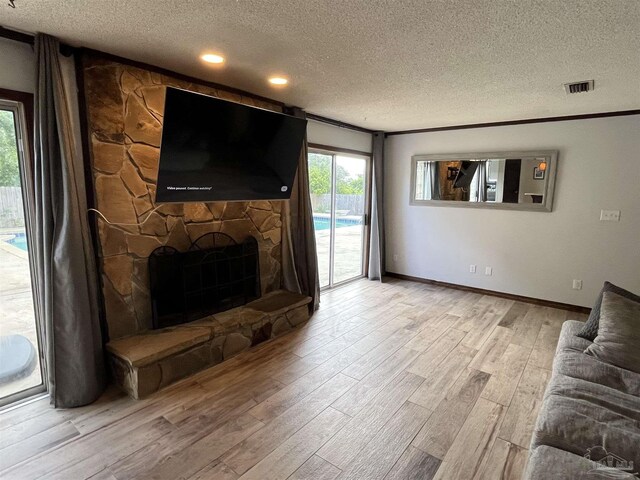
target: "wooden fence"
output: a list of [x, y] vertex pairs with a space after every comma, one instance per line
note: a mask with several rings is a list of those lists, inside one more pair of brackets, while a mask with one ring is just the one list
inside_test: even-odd
[[[336, 211], [348, 215], [363, 215], [365, 212], [365, 200], [363, 195], [352, 195], [338, 194], [336, 197]], [[328, 213], [331, 209], [331, 195], [327, 194], [311, 194], [312, 205], [314, 212]]]
[[25, 223], [24, 220], [23, 203], [21, 191], [21, 187], [0, 187], [0, 228], [24, 227]]

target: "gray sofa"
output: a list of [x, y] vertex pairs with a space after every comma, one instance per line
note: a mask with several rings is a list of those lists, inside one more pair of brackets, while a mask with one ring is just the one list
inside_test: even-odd
[[[629, 473], [640, 471], [640, 374], [604, 362], [583, 352], [592, 342], [576, 336], [583, 326], [583, 322], [567, 321], [563, 325], [554, 361], [552, 377], [548, 385], [533, 434], [528, 463], [524, 479], [531, 480], [573, 479], [596, 480], [600, 478], [639, 478]], [[619, 468], [602, 467], [603, 462]]]

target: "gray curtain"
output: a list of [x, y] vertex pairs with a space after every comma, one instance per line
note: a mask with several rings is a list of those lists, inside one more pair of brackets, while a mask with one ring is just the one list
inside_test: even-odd
[[478, 179], [478, 189], [477, 202], [486, 202], [487, 198], [487, 185], [486, 181], [487, 169], [487, 162], [488, 161], [484, 160], [479, 162], [477, 171]]
[[35, 111], [33, 180], [29, 194], [34, 200], [26, 204], [31, 210], [28, 215], [33, 257], [36, 306], [41, 327], [41, 343], [44, 353], [47, 387], [55, 407], [74, 407], [91, 403], [103, 392], [106, 382], [105, 369], [97, 294], [98, 280], [88, 224], [83, 162], [79, 146], [78, 128], [72, 121], [77, 113], [72, 111], [77, 97], [75, 88], [63, 74], [58, 41], [50, 36], [38, 34], [35, 39], [36, 67], [37, 81], [34, 106]]
[[431, 195], [432, 200], [440, 200], [440, 192], [439, 169], [440, 165], [439, 162], [433, 161], [435, 162], [428, 162], [431, 166], [430, 173]]
[[384, 132], [376, 132], [373, 136], [372, 163], [373, 163], [372, 174], [372, 197], [371, 208], [370, 241], [369, 268], [368, 277], [373, 280], [378, 279], [382, 280], [386, 272], [385, 267], [385, 250], [383, 197], [384, 179], [384, 140], [385, 136]]
[[[299, 160], [297, 173], [293, 186], [290, 200], [283, 202], [282, 216], [283, 228], [282, 245], [283, 277], [282, 284], [285, 289], [307, 295], [312, 297], [310, 308], [312, 312], [318, 309], [320, 300], [320, 286], [318, 269], [316, 245], [309, 185], [307, 140], [305, 135]], [[306, 114], [301, 109], [293, 108], [291, 112], [295, 117], [306, 118]]]

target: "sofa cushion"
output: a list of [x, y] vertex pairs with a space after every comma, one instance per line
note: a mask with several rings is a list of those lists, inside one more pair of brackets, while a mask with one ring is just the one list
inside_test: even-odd
[[553, 371], [567, 376], [601, 384], [619, 391], [640, 397], [640, 374], [603, 362], [592, 356], [585, 354], [584, 350], [593, 343], [575, 335], [584, 327], [584, 322], [570, 320], [563, 323], [553, 365]]
[[604, 292], [598, 334], [593, 343], [584, 352], [603, 361], [640, 374], [640, 304], [612, 292]]
[[640, 397], [640, 374], [603, 362], [592, 356], [586, 354], [581, 351], [564, 351], [557, 354], [554, 359], [553, 368], [554, 372], [570, 377], [581, 379], [590, 382], [599, 384], [619, 391], [628, 394]]
[[592, 342], [576, 335], [582, 330], [585, 324], [584, 322], [569, 320], [563, 323], [558, 343], [556, 350], [556, 354], [567, 352], [578, 352], [583, 353], [584, 351]]
[[571, 377], [554, 372], [550, 382], [537, 420], [532, 439], [532, 449], [541, 445], [547, 445], [579, 455], [585, 455], [592, 447], [601, 446], [636, 465], [640, 465], [640, 451], [637, 447], [640, 443], [640, 398], [619, 391], [602, 385]]
[[598, 333], [600, 316], [601, 314], [601, 306], [603, 298], [603, 294], [606, 292], [612, 292], [634, 301], [636, 302], [640, 302], [640, 296], [634, 294], [609, 282], [605, 282], [603, 287], [598, 297], [594, 306], [591, 311], [587, 321], [582, 330], [577, 335], [583, 338], [592, 341], [595, 339]]
[[576, 480], [592, 480], [600, 478], [612, 478], [624, 480], [638, 478], [629, 473], [613, 468], [604, 467], [589, 460], [582, 455], [578, 455], [552, 447], [543, 445], [535, 449], [531, 452], [524, 477], [526, 480], [563, 480], [567, 479]]

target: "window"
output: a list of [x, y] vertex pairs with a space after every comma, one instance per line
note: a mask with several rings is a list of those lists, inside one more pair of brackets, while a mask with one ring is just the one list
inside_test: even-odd
[[326, 148], [309, 148], [309, 168], [310, 188], [317, 249], [320, 286], [327, 287], [363, 276], [365, 272], [368, 232], [369, 186], [370, 156], [330, 150]]
[[31, 114], [31, 95], [0, 90], [0, 406], [44, 390], [38, 332], [32, 290], [28, 242], [23, 197], [22, 171], [30, 158], [27, 125], [27, 115]]

